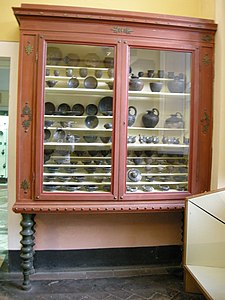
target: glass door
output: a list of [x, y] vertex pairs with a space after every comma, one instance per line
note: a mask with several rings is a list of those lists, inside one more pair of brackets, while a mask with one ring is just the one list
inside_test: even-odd
[[189, 172], [188, 168], [189, 158], [190, 120], [191, 60], [191, 53], [169, 51], [138, 49], [130, 49], [130, 59], [131, 73], [129, 77], [128, 108], [127, 160], [126, 187], [127, 193], [159, 193], [188, 191], [188, 180]]
[[114, 47], [59, 44], [47, 43], [44, 101], [45, 106], [43, 120], [44, 124], [43, 145], [43, 179], [42, 184], [44, 192], [53, 193], [97, 193], [95, 192], [108, 193], [111, 191], [111, 185], [113, 169], [113, 130], [114, 74]]

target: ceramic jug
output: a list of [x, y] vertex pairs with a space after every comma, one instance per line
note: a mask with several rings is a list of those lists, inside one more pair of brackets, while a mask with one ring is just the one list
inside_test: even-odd
[[142, 90], [144, 86], [144, 82], [140, 79], [139, 78], [139, 77], [134, 75], [133, 73], [129, 81], [129, 90], [134, 91], [140, 91]]
[[129, 106], [128, 111], [128, 126], [130, 127], [134, 124], [137, 113], [137, 111], [135, 107], [133, 106]]
[[165, 120], [165, 127], [168, 128], [184, 128], [184, 122], [182, 114], [179, 112], [174, 113], [176, 114], [171, 114], [169, 118]]
[[154, 108], [151, 110], [147, 110], [146, 115], [145, 113], [142, 117], [142, 121], [145, 127], [148, 128], [153, 128], [158, 124], [159, 120], [159, 113], [158, 109]]

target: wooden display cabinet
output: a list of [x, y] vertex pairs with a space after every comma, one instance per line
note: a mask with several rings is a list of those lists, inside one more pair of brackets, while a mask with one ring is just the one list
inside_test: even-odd
[[[22, 4], [20, 8], [13, 8], [21, 30], [20, 50], [17, 147], [17, 198], [13, 210], [23, 215], [22, 227], [30, 230], [23, 230], [22, 255], [25, 280], [23, 288], [30, 288], [29, 275], [32, 269], [32, 254], [33, 238], [29, 234], [33, 232], [34, 217], [36, 213], [130, 212], [174, 211], [183, 209], [185, 197], [208, 190], [210, 185], [212, 125], [213, 63], [215, 24], [210, 20], [131, 12], [81, 8]], [[27, 251], [28, 246], [30, 258], [23, 254]]]

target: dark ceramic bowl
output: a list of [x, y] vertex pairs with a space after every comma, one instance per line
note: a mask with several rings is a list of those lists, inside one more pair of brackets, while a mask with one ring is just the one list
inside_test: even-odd
[[60, 186], [56, 185], [44, 185], [43, 187], [44, 191], [55, 191], [60, 189]]
[[103, 143], [107, 143], [111, 141], [111, 137], [109, 137], [107, 136], [108, 137], [103, 136], [105, 137], [101, 136], [100, 138]]
[[98, 107], [94, 104], [89, 104], [88, 106], [87, 104], [86, 110], [86, 114], [89, 115], [97, 115], [98, 111]]
[[80, 61], [80, 57], [75, 53], [71, 53], [67, 54], [64, 58], [65, 59], [63, 59], [66, 64], [66, 65], [71, 66], [78, 66]]
[[87, 116], [85, 120], [85, 124], [87, 127], [92, 129], [97, 127], [99, 123], [99, 121], [97, 117], [93, 115], [89, 115], [91, 116]]
[[113, 68], [114, 66], [114, 58], [112, 57], [105, 57], [104, 62], [104, 66], [107, 68]]
[[89, 185], [85, 186], [85, 188], [88, 192], [92, 192], [97, 190], [99, 188], [95, 185]]
[[68, 163], [68, 158], [64, 157], [60, 158], [55, 158], [54, 161], [56, 164], [64, 164]]
[[64, 168], [64, 169], [66, 173], [70, 173], [70, 174], [75, 172], [77, 169], [78, 168], [71, 167], [68, 167]]
[[71, 192], [73, 192], [81, 189], [81, 186], [65, 186], [62, 188], [66, 191]]
[[110, 192], [111, 188], [111, 186], [109, 185], [105, 185], [102, 187], [105, 192]]
[[48, 87], [54, 87], [58, 81], [54, 80], [47, 80], [46, 83]]
[[85, 56], [84, 60], [84, 64], [85, 62], [86, 67], [92, 67], [94, 68], [98, 67], [101, 61], [100, 57], [95, 53], [89, 53]]
[[45, 182], [50, 182], [55, 180], [56, 178], [57, 177], [49, 176], [45, 176], [44, 179]]
[[112, 123], [106, 123], [105, 125], [104, 123], [104, 128], [108, 129], [112, 129]]
[[57, 65], [61, 62], [62, 58], [62, 53], [60, 49], [56, 47], [47, 47], [47, 64], [50, 65]]
[[143, 191], [147, 192], [151, 192], [155, 190], [154, 189], [152, 186], [144, 185], [142, 187]]
[[88, 173], [95, 173], [96, 172], [96, 168], [94, 167], [86, 167], [84, 168], [87, 172]]
[[67, 103], [63, 103], [58, 106], [58, 111], [63, 114], [65, 114], [72, 109], [70, 107]]
[[44, 140], [46, 141], [50, 139], [51, 135], [51, 131], [48, 129], [44, 129]]
[[85, 180], [85, 176], [76, 176], [75, 175], [74, 180], [78, 182], [83, 182]]
[[112, 90], [114, 85], [114, 82], [106, 82], [110, 90]]
[[82, 116], [84, 113], [84, 106], [82, 104], [76, 103], [78, 104], [73, 105], [72, 110], [73, 113], [74, 111], [74, 115], [77, 116]]
[[76, 78], [73, 77], [69, 80], [68, 80], [67, 84], [69, 88], [77, 88], [79, 85], [79, 80]]
[[54, 173], [60, 170], [59, 169], [58, 167], [47, 167], [47, 171], [50, 173]]
[[151, 91], [154, 92], [160, 92], [163, 86], [163, 83], [161, 82], [151, 82], [149, 83]]
[[46, 102], [45, 105], [45, 113], [46, 115], [50, 115], [54, 113], [55, 111], [55, 105], [51, 102]]
[[96, 78], [92, 76], [89, 76], [85, 78], [84, 83], [84, 87], [88, 89], [93, 89], [97, 88], [98, 84], [98, 82]]
[[88, 143], [92, 143], [96, 141], [97, 140], [97, 136], [83, 136], [84, 140]]
[[56, 179], [57, 181], [62, 182], [66, 182], [71, 180], [71, 177], [65, 176], [58, 176]]
[[53, 125], [54, 123], [54, 121], [50, 120], [45, 120], [44, 123], [45, 127], [47, 128]]

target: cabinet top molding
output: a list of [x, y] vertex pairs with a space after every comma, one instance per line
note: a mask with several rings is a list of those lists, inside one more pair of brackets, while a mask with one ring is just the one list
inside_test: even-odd
[[31, 17], [37, 17], [78, 19], [103, 20], [108, 22], [112, 22], [137, 23], [148, 24], [160, 26], [188, 28], [194, 29], [211, 30], [216, 31], [217, 26], [213, 20], [170, 15], [148, 13], [127, 11], [115, 10], [102, 9], [88, 8], [77, 7], [63, 6], [45, 5], [27, 4], [21, 4], [21, 7], [13, 7], [13, 10], [19, 24], [21, 18], [30, 16]]

